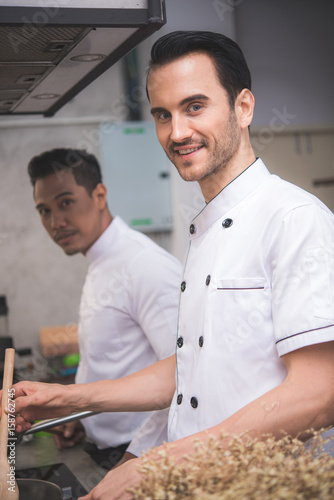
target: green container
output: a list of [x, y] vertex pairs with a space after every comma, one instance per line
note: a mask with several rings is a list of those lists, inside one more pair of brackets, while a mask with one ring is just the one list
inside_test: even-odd
[[80, 359], [80, 354], [78, 353], [73, 353], [75, 354], [70, 354], [63, 357], [63, 366], [66, 367], [78, 366]]

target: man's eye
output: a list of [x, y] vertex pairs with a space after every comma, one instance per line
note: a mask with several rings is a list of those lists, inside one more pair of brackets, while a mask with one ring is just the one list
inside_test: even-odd
[[166, 120], [170, 118], [170, 113], [166, 112], [163, 112], [158, 114], [158, 120], [162, 121]]
[[195, 112], [199, 111], [202, 107], [202, 105], [198, 104], [194, 104], [189, 107], [189, 111], [194, 112]]
[[45, 216], [49, 214], [49, 210], [45, 208], [41, 208], [39, 209], [38, 210], [38, 211], [40, 215], [41, 216]]
[[64, 199], [63, 201], [62, 199], [61, 205], [62, 207], [66, 207], [70, 205], [73, 201], [73, 200], [68, 199]]

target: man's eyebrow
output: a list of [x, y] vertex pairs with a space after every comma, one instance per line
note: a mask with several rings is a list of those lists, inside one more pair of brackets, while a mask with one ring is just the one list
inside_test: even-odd
[[64, 191], [66, 192], [62, 192], [57, 195], [56, 195], [54, 199], [57, 199], [63, 196], [74, 195], [74, 193], [70, 191]]
[[208, 101], [209, 99], [209, 97], [203, 94], [196, 94], [186, 98], [181, 101], [180, 101], [179, 105], [182, 106], [190, 102], [197, 101], [204, 101], [202, 100]]
[[[54, 197], [55, 200], [60, 198], [64, 196], [73, 195], [74, 193], [70, 191], [67, 191], [60, 193]], [[35, 207], [37, 210], [42, 207], [46, 205], [46, 204], [42, 202], [38, 204]]]
[[151, 111], [150, 112], [152, 116], [153, 116], [158, 113], [166, 112], [168, 111], [164, 108], [160, 107], [154, 107], [156, 108], [151, 108]]
[[[188, 103], [195, 101], [208, 101], [209, 97], [203, 94], [194, 94], [196, 95], [192, 95], [185, 98], [179, 102], [179, 106], [182, 106]], [[154, 115], [157, 113], [167, 112], [169, 111], [162, 107], [156, 107], [151, 109], [151, 114]]]

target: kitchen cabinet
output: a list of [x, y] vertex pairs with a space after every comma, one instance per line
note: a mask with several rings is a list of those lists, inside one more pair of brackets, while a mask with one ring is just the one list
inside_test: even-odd
[[322, 201], [334, 212], [334, 130], [315, 130], [287, 131], [275, 134], [268, 126], [259, 130], [251, 131], [251, 140], [256, 156], [260, 156], [265, 163], [271, 173], [276, 174], [286, 180], [295, 184], [318, 197]]

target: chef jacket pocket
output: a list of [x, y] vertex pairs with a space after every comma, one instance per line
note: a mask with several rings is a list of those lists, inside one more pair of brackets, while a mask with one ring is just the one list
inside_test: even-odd
[[257, 333], [263, 326], [271, 316], [271, 292], [266, 278], [259, 278], [226, 278], [217, 280], [217, 285], [215, 293], [212, 299], [212, 311], [215, 311], [215, 328], [222, 331], [221, 341], [230, 353], [237, 352], [241, 350], [247, 351], [251, 346], [259, 342]]
[[266, 280], [263, 278], [226, 278], [217, 280], [217, 290], [260, 290], [265, 288]]

